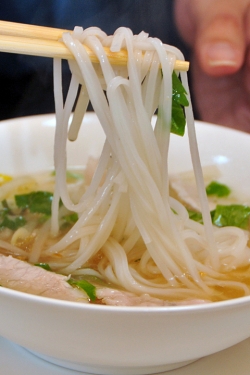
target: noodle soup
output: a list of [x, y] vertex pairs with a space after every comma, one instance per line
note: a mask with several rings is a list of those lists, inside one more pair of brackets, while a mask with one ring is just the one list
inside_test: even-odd
[[[1, 253], [6, 256], [10, 254], [18, 259], [44, 268], [44, 278], [49, 271], [61, 274], [69, 275], [67, 268], [77, 258], [81, 244], [82, 237], [89, 237], [94, 235], [98, 228], [99, 219], [98, 215], [93, 222], [84, 228], [80, 236], [74, 228], [78, 219], [76, 213], [68, 210], [61, 204], [59, 211], [59, 231], [56, 236], [51, 233], [51, 204], [55, 187], [55, 171], [49, 171], [42, 173], [17, 177], [13, 179], [7, 175], [2, 175], [2, 187], [0, 187], [1, 207], [1, 228], [0, 235]], [[143, 257], [146, 250], [146, 246], [141, 237], [137, 238], [127, 256], [128, 267], [131, 273], [139, 275], [147, 281], [148, 291], [136, 293], [118, 281], [109, 277], [107, 270], [110, 261], [105, 252], [106, 244], [93, 256], [88, 259], [82, 266], [71, 271], [70, 281], [72, 286], [80, 288], [87, 297], [90, 303], [135, 306], [170, 306], [220, 301], [227, 299], [240, 297], [247, 295], [250, 285], [249, 266], [231, 270], [223, 270], [210, 294], [197, 291], [193, 292], [185, 291], [178, 295], [178, 291], [175, 287], [167, 285], [163, 275], [158, 271], [155, 263], [150, 259], [146, 264]], [[89, 186], [98, 163], [96, 159], [90, 158], [85, 170], [75, 169], [67, 171], [66, 179], [69, 195], [76, 203]], [[185, 193], [186, 201], [171, 187], [171, 196], [180, 201], [188, 208], [189, 203]], [[25, 280], [20, 279], [13, 287], [18, 290], [24, 290]], [[118, 219], [115, 227], [113, 228], [111, 236], [115, 239], [115, 234], [123, 223]], [[10, 287], [9, 283], [4, 278], [4, 273], [0, 271], [1, 285]], [[231, 204], [236, 198], [223, 198], [223, 203]], [[187, 173], [178, 175], [178, 178], [187, 180]], [[81, 302], [87, 301], [78, 294], [75, 299]], [[30, 293], [42, 294], [42, 284], [39, 280], [41, 289]], [[126, 249], [126, 241], [129, 241], [129, 237], [120, 241]], [[176, 187], [176, 176], [173, 176], [173, 182], [169, 185]], [[27, 272], [33, 278], [32, 268], [27, 268]], [[91, 284], [93, 295], [87, 293]], [[216, 169], [211, 169], [215, 174], [209, 178], [216, 176]], [[188, 184], [186, 180], [184, 186], [188, 191]], [[217, 203], [221, 203], [222, 198], [217, 198]], [[66, 299], [63, 293], [58, 298]], [[76, 233], [73, 241], [68, 240]], [[58, 252], [58, 244], [63, 243]], [[201, 279], [207, 275], [201, 273]], [[141, 269], [143, 261], [145, 269]], [[199, 252], [199, 248], [192, 251]], [[87, 285], [80, 285], [84, 281]], [[193, 225], [197, 225], [194, 220]], [[183, 273], [187, 272], [183, 268]], [[182, 288], [186, 288], [183, 283]]]
[[[98, 305], [94, 303], [75, 303], [42, 296], [36, 296], [28, 294], [38, 278], [34, 277], [25, 293], [0, 287], [1, 309], [0, 335], [51, 362], [75, 370], [92, 373], [107, 374], [136, 374], [155, 373], [183, 366], [189, 361], [220, 351], [249, 337], [249, 311], [250, 297], [245, 297], [207, 304], [157, 307], [141, 306], [135, 307]], [[50, 115], [5, 121], [0, 126], [0, 142], [7, 144], [11, 136], [12, 141], [6, 149], [0, 165], [4, 174], [17, 174], [32, 173], [38, 170], [49, 170], [53, 163], [54, 116]], [[231, 177], [237, 175], [238, 180], [243, 181], [246, 185], [250, 183], [245, 155], [249, 149], [250, 136], [243, 133], [204, 123], [197, 123], [197, 135], [200, 145], [200, 154], [203, 165], [211, 165], [214, 160], [220, 172], [220, 181], [231, 187], [235, 182]], [[190, 171], [191, 165], [188, 161], [188, 140], [187, 135], [183, 138], [175, 136], [171, 139], [170, 165], [171, 177], [182, 171]], [[94, 114], [87, 114], [79, 135], [79, 144], [87, 144], [86, 153], [98, 156], [99, 152], [96, 148], [96, 141], [101, 133]], [[68, 149], [68, 160], [71, 165], [80, 165], [80, 160], [87, 160], [85, 152], [77, 143], [68, 144], [75, 147]], [[13, 169], [12, 157], [22, 142], [23, 153]], [[228, 160], [228, 164], [220, 164], [218, 154]], [[37, 166], [32, 165], [34, 157], [35, 149]], [[238, 191], [245, 188], [236, 184]]]
[[[249, 234], [245, 227], [229, 225], [215, 226], [211, 217], [199, 155], [186, 73], [173, 72], [175, 59], [183, 60], [182, 54], [173, 47], [165, 45], [143, 32], [134, 37], [129, 29], [119, 28], [111, 38], [97, 28], [84, 29], [76, 28], [73, 35], [65, 33], [62, 40], [76, 58], [68, 63], [73, 74], [65, 103], [61, 90], [61, 63], [59, 59], [54, 60], [56, 124], [54, 148], [55, 175], [46, 175], [44, 185], [53, 184], [53, 188], [42, 189], [40, 182], [24, 181], [14, 190], [10, 191], [10, 186], [15, 185], [15, 180], [3, 184], [2, 211], [3, 235], [12, 242], [12, 247], [2, 242], [3, 252], [35, 264], [42, 265], [66, 277], [61, 279], [63, 288], [82, 288], [82, 297], [78, 293], [76, 299], [80, 300], [123, 305], [122, 299], [133, 299], [127, 304], [152, 305], [161, 306], [182, 303], [201, 303], [226, 299], [235, 296], [249, 295], [249, 288], [245, 283], [241, 271], [248, 268], [250, 259]], [[67, 139], [76, 140], [89, 100], [92, 104], [106, 137], [93, 175], [89, 182], [78, 174], [69, 173], [67, 167]], [[186, 124], [189, 141], [189, 149], [196, 183], [202, 221], [194, 221], [182, 201], [170, 194], [169, 149], [173, 135], [183, 137]], [[113, 52], [125, 47], [128, 52], [128, 64], [125, 68], [111, 66], [104, 52], [104, 46], [109, 46]], [[101, 65], [92, 64], [83, 46], [83, 42], [97, 54]], [[8, 258], [12, 268], [25, 266]], [[157, 112], [155, 127], [151, 125], [152, 116]], [[14, 194], [15, 205], [5, 198]], [[3, 272], [7, 264], [6, 259], [2, 258], [4, 263]], [[233, 290], [232, 295], [228, 296], [228, 290]], [[5, 285], [3, 277], [0, 284]], [[75, 108], [72, 119], [71, 112]]]
[[[50, 362], [75, 370], [101, 374], [148, 374], [175, 369], [207, 355], [220, 351], [249, 337], [250, 331], [248, 270], [249, 260], [249, 233], [240, 220], [240, 227], [231, 225], [218, 227], [218, 211], [211, 215], [201, 165], [217, 165], [222, 172], [220, 183], [227, 183], [230, 188], [240, 185], [242, 191], [248, 194], [249, 176], [246, 156], [249, 151], [250, 136], [205, 124], [197, 124], [198, 143], [203, 147], [198, 151], [186, 74], [173, 72], [174, 60], [184, 58], [175, 48], [167, 46], [143, 33], [133, 37], [130, 30], [120, 28], [111, 38], [95, 27], [84, 31], [77, 28], [72, 35], [64, 35], [63, 40], [77, 59], [70, 63], [72, 80], [65, 103], [61, 93], [60, 60], [54, 62], [55, 74], [56, 131], [53, 126], [53, 116], [7, 121], [1, 124], [1, 196], [0, 285], [1, 311], [0, 334]], [[171, 174], [194, 169], [197, 188], [198, 206], [188, 203], [188, 210], [183, 196], [172, 194], [173, 182]], [[102, 51], [105, 44], [115, 51], [126, 47], [129, 53], [128, 66], [124, 69], [111, 67]], [[83, 167], [98, 148], [94, 176], [88, 180]], [[82, 41], [100, 58], [100, 66], [92, 65], [82, 48]], [[94, 107], [97, 116], [84, 115], [89, 99]], [[101, 121], [102, 131], [92, 132], [97, 118]], [[82, 136], [82, 120], [89, 123], [86, 136]], [[197, 222], [190, 217], [190, 208], [196, 209], [195, 215], [200, 217]], [[223, 220], [232, 225], [232, 215], [222, 214]], [[83, 177], [76, 170], [72, 171], [68, 166], [81, 166]], [[151, 127], [151, 120], [156, 110], [157, 114], [155, 127]], [[248, 207], [243, 207], [243, 212], [248, 225]], [[19, 174], [19, 178], [11, 180], [11, 176]], [[222, 302], [206, 303], [228, 298]], [[49, 169], [40, 176], [36, 173]], [[71, 109], [75, 108], [72, 122]]]

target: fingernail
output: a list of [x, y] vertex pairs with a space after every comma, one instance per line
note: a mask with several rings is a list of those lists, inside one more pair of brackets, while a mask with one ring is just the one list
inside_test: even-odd
[[221, 42], [222, 43], [218, 43], [210, 44], [204, 47], [204, 54], [209, 65], [212, 66], [234, 66], [238, 65], [238, 54], [236, 50], [231, 45], [231, 44], [224, 42], [225, 43]]

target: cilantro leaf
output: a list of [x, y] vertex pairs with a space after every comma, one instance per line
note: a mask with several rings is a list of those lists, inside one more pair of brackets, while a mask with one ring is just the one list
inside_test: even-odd
[[189, 217], [190, 219], [200, 223], [203, 224], [203, 220], [202, 215], [200, 212], [193, 211], [188, 209], [187, 212], [188, 210]]
[[72, 213], [68, 215], [66, 215], [62, 217], [65, 222], [71, 224], [75, 224], [73, 223], [77, 222], [78, 218], [78, 214], [76, 213]]
[[236, 205], [231, 205], [225, 206], [221, 205], [217, 205], [215, 210], [212, 213], [212, 220], [213, 224], [219, 227], [229, 226], [233, 226], [238, 227], [243, 229], [247, 229], [249, 228], [250, 218], [250, 208], [249, 206], [241, 205]]
[[3, 212], [10, 214], [14, 214], [13, 213], [9, 205], [7, 200], [5, 199], [3, 200], [2, 200], [1, 204], [3, 208]]
[[5, 215], [0, 223], [0, 229], [7, 228], [13, 230], [13, 231], [19, 229], [17, 228], [24, 226], [26, 223], [26, 219], [21, 216], [15, 216]]
[[183, 136], [185, 132], [186, 119], [185, 118], [184, 114], [183, 109], [178, 103], [172, 102], [172, 110], [171, 129], [171, 133], [181, 136]]
[[34, 192], [26, 194], [20, 195], [16, 195], [15, 198], [16, 205], [20, 208], [24, 209], [28, 209], [33, 213], [41, 213], [50, 216], [51, 214], [51, 206], [53, 198], [53, 194], [49, 192], [43, 191], [36, 191], [38, 192]]
[[185, 89], [177, 75], [175, 71], [173, 71], [172, 78], [172, 100], [181, 105], [184, 107], [189, 105], [189, 103], [186, 96], [187, 94], [186, 90]]
[[186, 96], [187, 95], [186, 91], [176, 73], [174, 72], [173, 71], [172, 78], [172, 113], [171, 128], [171, 132], [178, 135], [183, 136], [185, 132], [186, 119], [185, 118], [184, 107], [189, 105], [189, 103]]
[[96, 299], [96, 287], [87, 281], [82, 279], [83, 280], [79, 280], [69, 279], [68, 282], [71, 286], [74, 286], [79, 288], [80, 289], [84, 290], [85, 292], [93, 303]]
[[51, 271], [51, 269], [48, 263], [35, 263], [34, 265], [42, 268], [48, 271]]
[[7, 228], [12, 230], [16, 230], [20, 227], [25, 226], [26, 222], [25, 218], [23, 216], [13, 212], [9, 206], [9, 205], [6, 199], [1, 202], [2, 208], [0, 211], [0, 229], [2, 229]]
[[206, 192], [208, 196], [210, 195], [214, 195], [220, 197], [224, 197], [228, 196], [231, 192], [230, 188], [227, 186], [216, 181], [212, 181], [206, 188]]
[[75, 172], [76, 171], [67, 171], [66, 174], [67, 182], [72, 181], [79, 180], [83, 180], [84, 176], [83, 178], [83, 174]]
[[[250, 208], [249, 206], [233, 204], [234, 205], [217, 205], [215, 209], [210, 212], [211, 217], [213, 225], [220, 227], [224, 227], [229, 226], [238, 227], [245, 230], [249, 229], [250, 223]], [[201, 213], [188, 210], [189, 218], [195, 221], [199, 222], [203, 224], [202, 217]]]
[[62, 217], [62, 222], [60, 226], [61, 231], [66, 229], [70, 227], [68, 226], [72, 226], [75, 222], [76, 223], [78, 219], [78, 214], [76, 213], [71, 213]]

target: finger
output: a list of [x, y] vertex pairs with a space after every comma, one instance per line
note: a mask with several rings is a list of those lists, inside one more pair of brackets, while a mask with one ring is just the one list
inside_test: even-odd
[[246, 40], [248, 46], [250, 43], [250, 2], [249, 0], [249, 4], [245, 12], [245, 26]]
[[193, 12], [193, 8], [190, 3], [190, 0], [175, 0], [174, 5], [174, 10], [175, 22], [179, 33], [182, 38], [188, 45], [192, 45], [194, 40], [195, 40], [195, 18]]
[[196, 21], [195, 40], [195, 51], [200, 64], [205, 73], [215, 76], [220, 76], [234, 73], [240, 69], [243, 63], [246, 46], [246, 38], [244, 24], [244, 19], [249, 1], [243, 0], [239, 1], [231, 0], [193, 0], [192, 3]]
[[249, 94], [250, 92], [250, 6], [249, 6], [246, 13], [245, 20], [246, 41], [247, 45], [247, 49], [245, 54], [244, 81], [243, 83], [247, 93]]

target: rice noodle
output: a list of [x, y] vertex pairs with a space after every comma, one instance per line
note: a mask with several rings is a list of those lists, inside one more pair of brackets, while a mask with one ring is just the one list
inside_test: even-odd
[[[70, 111], [74, 101], [71, 86], [63, 110], [63, 115], [57, 114], [57, 130], [58, 136], [55, 143], [56, 183], [58, 194], [67, 208], [79, 214], [79, 220], [66, 236], [46, 252], [51, 254], [59, 252], [78, 239], [81, 239], [79, 256], [61, 272], [74, 272], [100, 250], [108, 261], [99, 267], [98, 271], [127, 290], [148, 293], [152, 293], [141, 274], [151, 272], [162, 275], [165, 280], [164, 289], [174, 288], [176, 294], [185, 287], [192, 292], [202, 290], [209, 295], [213, 292], [200, 276], [204, 270], [209, 277], [220, 276], [224, 257], [232, 253], [233, 259], [229, 267], [246, 262], [246, 239], [240, 230], [232, 230], [228, 228], [225, 233], [231, 238], [226, 243], [226, 251], [222, 250], [224, 240], [220, 230], [216, 231], [212, 227], [202, 174], [191, 105], [186, 109], [186, 113], [191, 155], [201, 203], [204, 226], [191, 222], [183, 205], [169, 196], [168, 155], [170, 133], [172, 98], [172, 74], [175, 58], [183, 59], [182, 54], [174, 48], [163, 44], [158, 39], [150, 38], [145, 32], [134, 37], [129, 29], [119, 28], [111, 38], [96, 29], [81, 30], [77, 28], [74, 35], [64, 34], [63, 41], [75, 56], [76, 63], [70, 63], [72, 74], [72, 81], [83, 86], [106, 134], [106, 142], [92, 183], [78, 203], [74, 204], [69, 198], [65, 180], [66, 167], [65, 148]], [[102, 46], [110, 46], [111, 51], [119, 51], [122, 47], [128, 50], [128, 64], [122, 71], [110, 65]], [[136, 272], [137, 282], [129, 271], [128, 254], [132, 254], [140, 237], [144, 243], [144, 250], [140, 252], [140, 258]], [[97, 215], [101, 218], [97, 231], [84, 241], [84, 229], [91, 217]], [[100, 71], [93, 66], [80, 41], [94, 51], [100, 62]], [[152, 116], [158, 107], [159, 115], [154, 130], [151, 124]], [[185, 73], [181, 73], [182, 82], [188, 94], [188, 101], [191, 102]], [[133, 223], [130, 233], [126, 233], [127, 223]], [[55, 81], [57, 93], [60, 85], [58, 77]], [[122, 208], [125, 199], [127, 210], [119, 212]], [[107, 170], [105, 182], [99, 185]], [[119, 253], [124, 255], [118, 261]], [[155, 286], [154, 294], [158, 293]]]
[[[54, 237], [59, 232], [59, 201], [62, 201], [67, 210], [77, 213], [79, 218], [73, 227], [56, 243], [44, 250], [41, 249], [42, 237], [37, 238], [38, 245], [29, 256], [30, 260], [37, 261], [40, 255], [45, 256], [62, 255], [61, 259], [51, 261], [57, 271], [66, 274], [83, 275], [87, 273], [104, 277], [109, 281], [131, 292], [146, 293], [166, 298], [210, 298], [217, 293], [214, 287], [229, 286], [249, 295], [249, 288], [242, 283], [227, 279], [227, 272], [238, 267], [248, 266], [250, 257], [247, 233], [237, 228], [216, 229], [212, 226], [202, 173], [186, 73], [181, 72], [181, 79], [186, 91], [190, 105], [185, 109], [191, 155], [204, 223], [204, 225], [190, 221], [186, 208], [169, 194], [168, 155], [171, 140], [172, 76], [175, 59], [183, 60], [183, 56], [176, 48], [162, 44], [158, 39], [150, 38], [143, 32], [135, 37], [129, 29], [119, 28], [112, 37], [96, 28], [82, 29], [77, 27], [73, 34], [65, 33], [62, 40], [76, 58], [69, 63], [72, 77], [67, 97], [63, 104], [61, 62], [57, 58], [54, 62], [54, 75], [56, 119], [55, 151], [54, 155], [56, 174], [55, 191], [52, 209], [51, 230]], [[66, 146], [67, 138], [75, 140], [89, 101], [90, 101], [106, 135], [106, 140], [92, 181], [77, 203], [69, 193], [66, 181], [67, 159]], [[126, 67], [111, 66], [105, 53], [103, 46], [109, 46], [112, 51], [119, 51], [122, 47], [128, 50], [128, 63]], [[84, 271], [87, 263], [98, 253], [102, 254], [95, 270]], [[92, 64], [81, 42], [86, 45], [97, 55], [100, 65]], [[159, 115], [154, 129], [150, 123], [157, 108]], [[80, 92], [72, 122], [70, 116], [77, 99], [80, 86]]]

